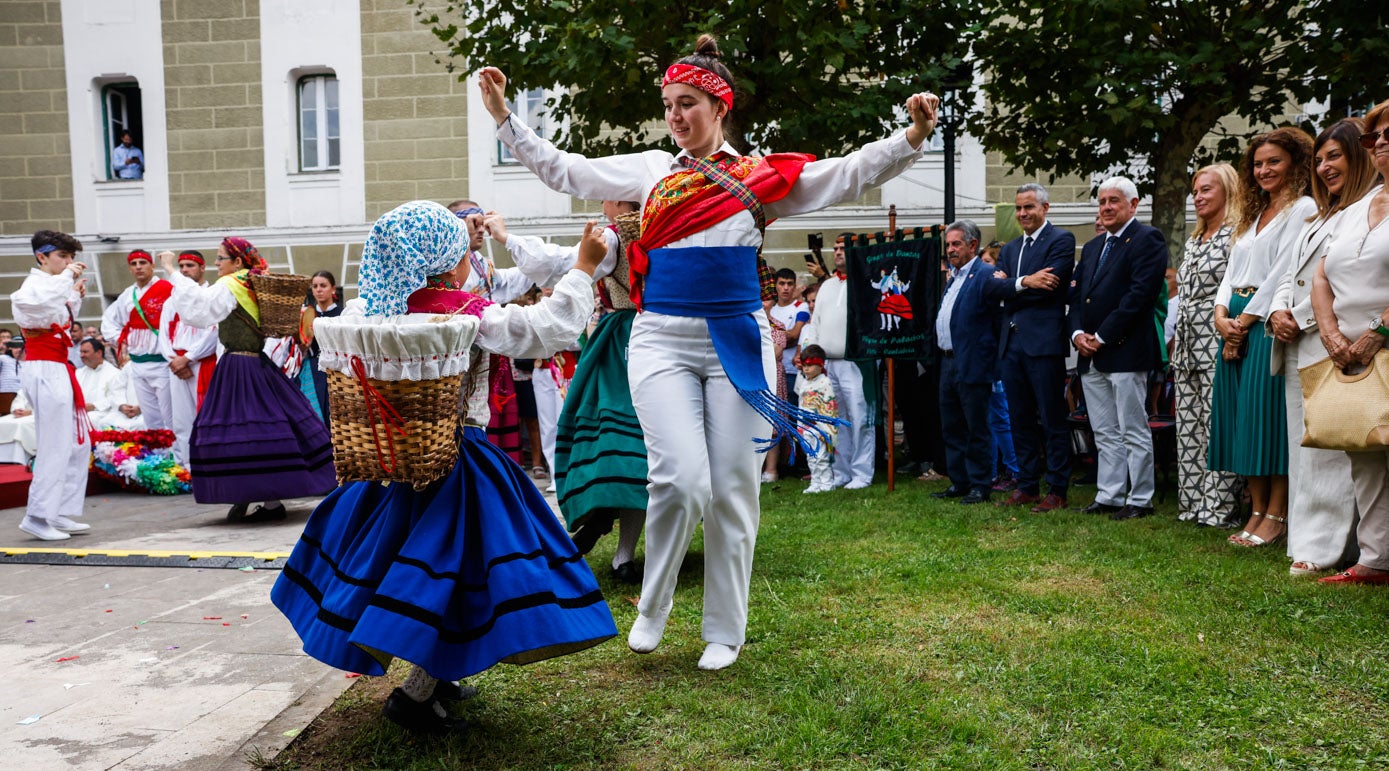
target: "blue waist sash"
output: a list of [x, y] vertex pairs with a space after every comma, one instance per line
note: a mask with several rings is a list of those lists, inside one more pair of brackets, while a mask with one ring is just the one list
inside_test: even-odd
[[831, 445], [821, 426], [848, 423], [800, 409], [771, 392], [763, 367], [761, 331], [755, 314], [764, 312], [760, 296], [756, 248], [743, 246], [709, 247], [660, 248], [649, 251], [650, 268], [643, 285], [643, 309], [666, 315], [706, 319], [711, 340], [725, 372], [740, 396], [770, 422], [776, 434], [771, 440], [758, 439], [763, 453], [778, 442], [780, 436], [791, 438], [809, 454]]

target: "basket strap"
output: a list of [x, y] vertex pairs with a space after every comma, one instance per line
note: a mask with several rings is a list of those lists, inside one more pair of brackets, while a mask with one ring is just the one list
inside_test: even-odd
[[[394, 474], [397, 466], [396, 451], [393, 434], [397, 433], [403, 438], [409, 434], [404, 427], [404, 420], [379, 391], [372, 386], [360, 358], [354, 355], [349, 361], [353, 374], [361, 385], [367, 413], [367, 419], [372, 431], [379, 466], [386, 474]], [[390, 467], [386, 465], [385, 455], [382, 450], [381, 431], [384, 431], [386, 444], [390, 459]], [[379, 431], [376, 417], [379, 413], [381, 426]]]

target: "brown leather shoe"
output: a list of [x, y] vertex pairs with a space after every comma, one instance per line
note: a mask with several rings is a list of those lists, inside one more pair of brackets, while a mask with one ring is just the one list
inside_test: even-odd
[[1067, 506], [1067, 499], [1059, 496], [1053, 493], [1049, 493], [1035, 506], [1030, 510], [1035, 513], [1043, 513], [1064, 508]]
[[1038, 501], [1039, 497], [1034, 494], [1026, 493], [1020, 490], [1014, 489], [1006, 499], [995, 504], [997, 506], [1011, 506], [1032, 504]]

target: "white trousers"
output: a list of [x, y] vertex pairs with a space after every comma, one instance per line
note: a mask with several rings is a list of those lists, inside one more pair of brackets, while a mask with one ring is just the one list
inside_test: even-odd
[[841, 485], [851, 482], [871, 483], [874, 475], [875, 434], [864, 393], [862, 373], [856, 362], [840, 359], [826, 359], [825, 370], [833, 385], [841, 419], [847, 420], [849, 426], [838, 426], [837, 451], [833, 463], [834, 484]]
[[64, 363], [45, 361], [26, 361], [20, 369], [21, 384], [33, 409], [37, 449], [28, 497], [27, 516], [49, 521], [61, 516], [75, 519], [82, 516], [90, 461], [90, 439], [84, 433], [84, 441], [78, 443], [71, 381], [67, 367]]
[[543, 454], [552, 479], [558, 471], [555, 467], [555, 454], [558, 418], [563, 407], [563, 400], [553, 374], [549, 369], [536, 368], [533, 372], [532, 381]]
[[[639, 612], [650, 617], [669, 612], [679, 572], [696, 526], [704, 520], [705, 578], [702, 637], [706, 642], [737, 646], [745, 642], [750, 578], [760, 513], [758, 500], [763, 457], [756, 452], [755, 438], [771, 438], [771, 426], [737, 394], [718, 360], [704, 319], [667, 316], [647, 311], [637, 315], [631, 331], [629, 375], [634, 406], [644, 432], [649, 466], [649, 500], [646, 522], [646, 562]], [[757, 313], [762, 341], [762, 365], [768, 383], [775, 383], [775, 363], [766, 314]]]
[[170, 378], [174, 379], [168, 368], [168, 362], [130, 362], [125, 369], [132, 379], [137, 399], [145, 425], [148, 430], [170, 429], [174, 427], [170, 393]]
[[174, 454], [181, 466], [188, 467], [188, 445], [197, 411], [197, 394], [198, 378], [202, 363], [191, 359], [189, 363], [193, 376], [187, 379], [181, 379], [168, 371], [169, 400], [171, 416], [171, 427], [175, 434]]
[[1301, 382], [1297, 374], [1298, 355], [1304, 343], [1323, 349], [1319, 336], [1303, 334], [1297, 345], [1285, 346], [1284, 373], [1288, 431], [1288, 556], [1294, 561], [1311, 562], [1327, 568], [1354, 556], [1356, 512], [1354, 486], [1352, 482], [1350, 457], [1344, 452], [1302, 447], [1301, 443], [1305, 427]]
[[832, 447], [827, 447], [816, 453], [806, 453], [806, 459], [811, 475], [810, 485], [825, 488], [833, 487], [834, 477], [832, 455], [833, 451]]
[[1147, 372], [1100, 372], [1092, 368], [1082, 376], [1085, 401], [1097, 451], [1097, 502], [1110, 505], [1151, 506], [1155, 489], [1154, 452], [1146, 405]]

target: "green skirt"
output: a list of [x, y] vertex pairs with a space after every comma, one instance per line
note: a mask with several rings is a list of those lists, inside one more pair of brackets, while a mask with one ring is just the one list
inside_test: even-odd
[[[1270, 360], [1273, 339], [1267, 335], [1263, 324], [1257, 324], [1248, 332], [1242, 358], [1228, 362], [1218, 354], [1212, 392], [1212, 408], [1207, 468], [1249, 476], [1286, 475], [1288, 466], [1288, 440], [1284, 377], [1270, 375]], [[1233, 294], [1228, 312], [1231, 318], [1238, 316], [1250, 299]], [[1223, 354], [1224, 342], [1222, 338], [1219, 351]]]
[[619, 509], [647, 509], [648, 466], [644, 437], [632, 401], [627, 371], [627, 353], [635, 310], [618, 310], [603, 316], [581, 353], [558, 420], [555, 456], [557, 499], [570, 532], [575, 530], [594, 516], [616, 517]]

